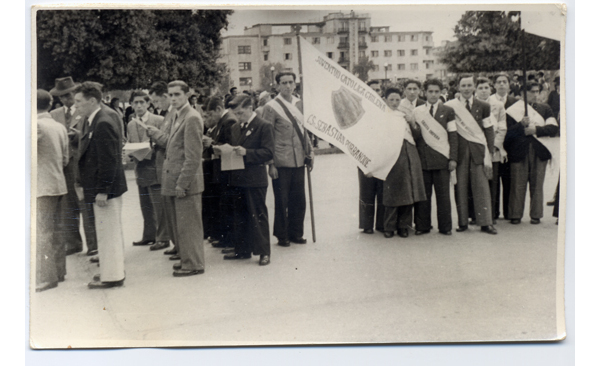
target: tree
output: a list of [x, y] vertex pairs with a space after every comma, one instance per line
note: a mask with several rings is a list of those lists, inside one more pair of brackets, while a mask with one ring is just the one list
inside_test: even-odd
[[364, 82], [365, 82], [369, 79], [368, 72], [375, 69], [375, 66], [371, 60], [370, 61], [368, 57], [360, 57], [358, 63], [354, 65], [354, 67], [352, 71], [354, 74], [358, 74], [358, 78]]
[[[276, 85], [274, 78], [277, 74], [283, 71], [284, 67], [281, 63], [269, 63], [261, 66], [259, 73], [260, 77], [259, 86], [261, 90], [271, 91]], [[274, 72], [271, 71], [271, 67], [274, 67]]]
[[154, 81], [160, 80], [167, 81], [177, 79], [185, 80], [192, 88], [213, 85], [220, 79], [223, 68], [218, 66], [217, 60], [221, 43], [220, 30], [227, 27], [227, 17], [233, 11], [225, 10], [40, 10], [36, 12], [37, 36], [37, 79], [39, 88], [50, 89], [54, 84], [54, 78], [70, 75], [77, 81], [91, 80], [99, 82], [109, 89], [125, 89], [147, 87]]
[[[522, 35], [519, 22], [513, 22], [506, 12], [498, 11], [466, 11], [454, 29], [457, 42], [453, 42], [442, 52], [440, 61], [448, 66], [449, 72], [492, 72], [523, 69], [523, 58], [521, 40]], [[528, 70], [553, 69], [560, 69], [560, 42], [525, 33], [525, 45]]]

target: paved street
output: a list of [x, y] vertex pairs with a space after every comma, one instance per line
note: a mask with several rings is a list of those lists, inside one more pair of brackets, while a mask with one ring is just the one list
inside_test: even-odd
[[[68, 256], [66, 281], [53, 290], [32, 294], [31, 333], [33, 344], [45, 347], [143, 346], [320, 343], [476, 341], [549, 339], [556, 335], [557, 226], [550, 207], [546, 207], [542, 223], [537, 226], [529, 225], [528, 207], [522, 224], [515, 226], [504, 220], [497, 222], [498, 235], [492, 236], [475, 229], [445, 237], [434, 231], [426, 236], [385, 239], [381, 233], [366, 236], [358, 230], [358, 192], [357, 169], [345, 154], [317, 155], [313, 177], [317, 243], [310, 242], [310, 219], [307, 214], [305, 235], [310, 244], [281, 248], [272, 237], [272, 263], [265, 267], [258, 266], [258, 257], [242, 261], [224, 261], [219, 250], [205, 244], [206, 274], [185, 278], [173, 278], [172, 262], [161, 252], [150, 252], [147, 247], [132, 247], [131, 242], [141, 238], [142, 222], [133, 171], [127, 171], [129, 192], [125, 193], [123, 217], [127, 276], [124, 287], [105, 290], [87, 290], [87, 284], [99, 269], [83, 254]], [[558, 178], [557, 160], [555, 169], [547, 171], [544, 202], [552, 197]], [[273, 197], [270, 187], [267, 199], [272, 231]], [[558, 151], [559, 139], [553, 139], [554, 151]]]

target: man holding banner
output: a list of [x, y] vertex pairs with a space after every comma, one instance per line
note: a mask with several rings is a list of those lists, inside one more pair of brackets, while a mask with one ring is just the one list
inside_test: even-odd
[[474, 98], [475, 82], [473, 75], [465, 75], [460, 78], [459, 85], [459, 96], [445, 104], [455, 110], [458, 136], [457, 182], [455, 190], [459, 224], [456, 232], [462, 232], [468, 230], [469, 217], [468, 202], [469, 184], [473, 193], [474, 208], [476, 224], [481, 226], [481, 231], [491, 234], [498, 234], [492, 223], [492, 211], [489, 181], [492, 177], [492, 160], [491, 155], [494, 149], [494, 140], [495, 136], [490, 116], [490, 105]]
[[269, 174], [272, 178], [275, 202], [274, 236], [278, 237], [278, 246], [289, 246], [291, 242], [298, 244], [306, 244], [306, 239], [303, 238], [304, 230], [304, 221], [306, 210], [305, 185], [305, 165], [312, 171], [313, 157], [312, 145], [304, 132], [304, 118], [302, 112], [302, 102], [292, 94], [296, 86], [296, 75], [292, 72], [281, 72], [275, 78], [279, 88], [278, 96], [264, 106], [263, 119], [273, 125], [275, 146], [273, 164], [269, 164]]
[[531, 82], [526, 84], [528, 107], [525, 115], [525, 105], [522, 100], [515, 103], [506, 110], [508, 130], [504, 144], [508, 154], [511, 172], [511, 189], [508, 216], [512, 224], [519, 224], [523, 216], [527, 184], [530, 184], [530, 212], [531, 224], [539, 224], [543, 214], [543, 187], [547, 163], [552, 157], [550, 151], [545, 145], [545, 138], [554, 136], [558, 131], [558, 125], [550, 107], [543, 103], [536, 103], [542, 87], [537, 83]]

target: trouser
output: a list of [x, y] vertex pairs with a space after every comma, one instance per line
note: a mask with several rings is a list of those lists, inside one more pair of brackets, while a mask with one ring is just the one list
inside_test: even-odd
[[559, 179], [555, 193], [555, 198], [553, 210], [553, 217], [559, 217], [559, 210], [560, 192], [560, 188], [559, 190], [560, 184], [560, 179]]
[[384, 231], [389, 232], [393, 232], [397, 230], [411, 227], [413, 219], [413, 204], [409, 204], [411, 205], [397, 206], [395, 207], [385, 206], [384, 219]]
[[[492, 178], [489, 182], [493, 220], [499, 217], [499, 213], [497, 215], [496, 212], [499, 212], [499, 199], [497, 201], [496, 199], [499, 195], [499, 166], [500, 162], [492, 162]], [[476, 220], [476, 215], [475, 215], [473, 195], [471, 186], [469, 188], [469, 195], [468, 199], [469, 209], [469, 218]]]
[[291, 238], [302, 238], [304, 233], [303, 228], [306, 208], [305, 189], [305, 171], [303, 166], [296, 168], [277, 168], [278, 172], [278, 179], [272, 179], [275, 201], [274, 236], [281, 240], [287, 240]]
[[442, 232], [448, 232], [452, 230], [451, 206], [450, 191], [450, 171], [445, 168], [440, 170], [423, 170], [423, 177], [427, 199], [426, 201], [422, 201], [415, 203], [415, 222], [416, 230], [421, 231], [426, 231], [431, 229], [431, 206], [433, 188], [435, 188], [435, 193], [437, 209], [438, 230]]
[[227, 247], [233, 247], [235, 242], [233, 231], [234, 229], [234, 215], [235, 209], [234, 207], [236, 202], [239, 198], [239, 191], [236, 187], [232, 187], [228, 185], [223, 185], [221, 188], [222, 193], [219, 205], [219, 233], [218, 239], [224, 243]]
[[61, 219], [61, 202], [66, 196], [43, 196], [37, 198], [36, 235], [36, 284], [47, 282], [53, 283], [58, 281], [59, 277], [64, 277], [66, 274], [66, 255], [64, 245], [57, 230], [60, 224]]
[[156, 237], [156, 219], [151, 195], [150, 191], [153, 189], [149, 186], [142, 187], [138, 185], [139, 199], [142, 213], [143, 221], [143, 230], [142, 241], [155, 241]]
[[204, 234], [206, 238], [210, 237], [214, 239], [221, 240], [222, 238], [220, 227], [219, 218], [220, 199], [222, 192], [220, 183], [215, 183], [205, 180], [205, 189], [202, 195], [202, 207], [203, 211], [202, 215], [204, 228]]
[[510, 168], [510, 163], [499, 163], [498, 173], [499, 177], [498, 188], [496, 192], [496, 202], [498, 202], [494, 216], [494, 218], [498, 218], [500, 215], [500, 209], [499, 205], [500, 201], [500, 184], [502, 187], [502, 212], [504, 219], [508, 218], [510, 190], [511, 183]]
[[94, 209], [96, 231], [98, 242], [98, 246], [100, 265], [100, 273], [101, 281], [106, 282], [122, 281], [125, 277], [124, 254], [124, 243], [121, 216], [122, 212], [123, 198], [121, 196], [109, 199], [104, 207], [100, 207], [97, 203], [93, 203]]
[[536, 156], [532, 145], [530, 143], [528, 154], [522, 162], [511, 163], [511, 193], [509, 207], [509, 219], [522, 219], [524, 213], [525, 199], [527, 191], [527, 185], [529, 182], [530, 200], [530, 218], [535, 219], [541, 219], [543, 216], [543, 187], [547, 161], [542, 161]]
[[235, 187], [238, 192], [237, 199], [234, 200], [234, 221], [235, 252], [239, 254], [270, 255], [269, 225], [268, 222], [268, 211], [266, 205], [266, 196], [267, 188], [260, 187], [256, 188], [252, 187]]
[[150, 198], [153, 207], [154, 217], [156, 224], [156, 230], [155, 241], [160, 242], [170, 242], [170, 237], [168, 229], [168, 225], [163, 205], [163, 197], [161, 194], [161, 184], [157, 184], [149, 187], [148, 192], [149, 190]]
[[83, 227], [85, 235], [86, 244], [88, 251], [94, 250], [98, 250], [97, 235], [96, 230], [94, 210], [93, 203], [88, 201], [83, 200], [79, 202], [80, 211], [82, 215]]
[[373, 177], [369, 178], [358, 168], [359, 184], [359, 229], [373, 229], [374, 222], [375, 220], [375, 228], [380, 231], [383, 231], [383, 218], [385, 209], [383, 203], [383, 181]]
[[202, 194], [196, 194], [179, 198], [172, 196], [166, 196], [166, 210], [170, 231], [170, 236], [177, 245], [176, 247], [181, 258], [182, 270], [203, 270], [205, 267], [203, 242], [204, 238], [202, 220]]
[[58, 231], [60, 234], [60, 240], [65, 246], [67, 251], [83, 251], [83, 243], [80, 231], [80, 208], [77, 196], [74, 188], [76, 171], [76, 163], [75, 159], [71, 159], [67, 166], [63, 169], [67, 187], [67, 193], [60, 201], [60, 213], [58, 227]]
[[476, 224], [480, 226], [487, 226], [492, 225], [492, 219], [491, 200], [489, 182], [484, 173], [483, 164], [475, 164], [472, 162], [469, 149], [465, 149], [464, 155], [458, 157], [457, 172], [457, 183], [455, 187], [455, 195], [459, 222], [459, 226], [467, 226], [469, 219], [468, 197], [469, 193], [469, 186], [473, 193], [474, 213]]

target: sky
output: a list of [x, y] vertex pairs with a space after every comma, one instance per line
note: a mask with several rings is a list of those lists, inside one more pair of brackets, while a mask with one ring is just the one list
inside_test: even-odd
[[[390, 26], [390, 31], [433, 31], [433, 38], [435, 46], [439, 46], [442, 40], [455, 40], [453, 29], [464, 12], [460, 11], [447, 9], [442, 12], [433, 8], [406, 11], [407, 7], [393, 9], [389, 6], [382, 7], [374, 6], [366, 7], [354, 6], [341, 9], [345, 14], [353, 10], [357, 13], [369, 13], [371, 17], [371, 26]], [[229, 18], [228, 30], [223, 35], [242, 35], [245, 27], [249, 27], [255, 24], [262, 23], [311, 22], [322, 21], [323, 17], [329, 13], [339, 11], [339, 7], [329, 9], [317, 10], [250, 10], [244, 9], [236, 10]]]

